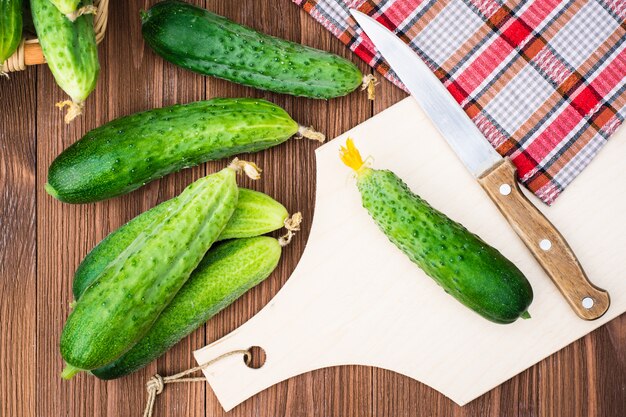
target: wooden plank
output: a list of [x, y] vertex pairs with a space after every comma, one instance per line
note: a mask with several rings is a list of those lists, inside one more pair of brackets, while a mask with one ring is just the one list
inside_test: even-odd
[[[39, 223], [37, 238], [37, 276], [38, 290], [37, 351], [38, 379], [44, 382], [39, 389], [40, 397], [36, 403], [36, 415], [83, 415], [89, 413], [97, 416], [106, 415], [106, 391], [104, 386], [85, 374], [79, 375], [69, 382], [60, 380], [59, 374], [63, 366], [58, 347], [62, 327], [69, 312], [69, 304], [72, 300], [71, 287], [73, 272], [84, 255], [109, 231], [106, 221], [101, 218], [101, 209], [96, 205], [75, 205], [63, 204], [49, 196], [44, 190], [48, 167], [53, 159], [65, 148], [81, 137], [83, 133], [108, 120], [107, 89], [110, 82], [105, 65], [101, 72], [97, 90], [86, 102], [84, 115], [67, 127], [62, 120], [62, 113], [54, 107], [54, 103], [66, 99], [66, 95], [56, 84], [46, 65], [37, 67], [38, 81], [37, 97], [38, 107], [35, 115], [38, 127], [37, 144], [37, 216]], [[100, 59], [108, 54], [108, 46], [106, 41], [100, 48]], [[112, 219], [120, 217], [112, 212]]]
[[[143, 409], [145, 398], [145, 381], [160, 368], [178, 368], [178, 362], [189, 358], [191, 349], [183, 343], [162, 363], [153, 363], [143, 371], [118, 381], [103, 382], [87, 375], [80, 375], [68, 383], [57, 378], [61, 363], [57, 345], [62, 325], [68, 313], [67, 304], [71, 299], [70, 284], [73, 271], [87, 252], [109, 233], [130, 219], [158, 203], [175, 195], [194, 179], [203, 175], [205, 168], [199, 167], [155, 182], [129, 195], [94, 204], [75, 206], [60, 203], [50, 198], [40, 189], [39, 217], [54, 220], [42, 227], [39, 237], [40, 257], [39, 277], [43, 295], [39, 301], [40, 310], [39, 331], [39, 364], [49, 364], [44, 376], [49, 383], [43, 388], [45, 399], [39, 403], [39, 415], [95, 415], [99, 416], [136, 415]], [[170, 67], [166, 68], [161, 59], [148, 50], [144, 50], [138, 12], [146, 6], [132, 2], [119, 7], [111, 7], [108, 33], [99, 51], [102, 68], [97, 90], [87, 101], [85, 117], [70, 127], [64, 127], [58, 113], [50, 106], [62, 96], [45, 67], [40, 68], [41, 88], [38, 101], [51, 107], [42, 107], [38, 115], [39, 126], [45, 126], [38, 137], [40, 173], [38, 183], [45, 183], [45, 170], [54, 156], [88, 130], [115, 118], [150, 108], [204, 98], [204, 87], [201, 79], [187, 73], [180, 77], [180, 71]], [[204, 416], [204, 387], [199, 386], [183, 392], [173, 389], [163, 395], [156, 412], [174, 409], [172, 398], [176, 397], [176, 404], [187, 403], [186, 414], [190, 416]], [[195, 338], [205, 341], [201, 331]], [[50, 299], [57, 301], [50, 306]]]
[[[159, 106], [165, 106], [180, 103], [186, 103], [206, 99], [206, 94], [204, 77], [179, 68], [163, 60], [146, 47], [146, 60], [163, 67], [162, 87], [154, 86], [163, 99]], [[171, 414], [182, 415], [190, 417], [199, 417], [205, 415], [205, 399], [206, 389], [204, 384], [175, 384], [169, 386], [160, 397], [154, 411], [158, 415], [164, 416]], [[174, 347], [165, 355], [157, 361], [156, 368], [160, 375], [169, 375], [188, 368], [190, 364], [194, 367], [192, 351], [205, 342], [205, 331], [202, 327]], [[202, 165], [162, 178], [157, 182], [158, 189], [149, 192], [158, 197], [159, 202], [176, 196], [189, 184], [207, 174], [206, 166]], [[144, 384], [153, 374], [154, 364], [148, 369], [137, 373]], [[205, 0], [196, 0], [191, 2], [201, 7], [205, 7]], [[143, 403], [134, 406], [134, 414], [143, 409]]]
[[37, 284], [38, 288], [37, 307], [37, 349], [38, 379], [46, 382], [40, 387], [41, 398], [36, 404], [36, 414], [62, 415], [85, 408], [94, 409], [93, 381], [82, 374], [70, 383], [62, 382], [59, 376], [63, 364], [58, 351], [59, 338], [63, 323], [69, 312], [69, 303], [71, 299], [71, 279], [73, 271], [90, 243], [86, 238], [87, 230], [95, 231], [98, 224], [94, 223], [95, 209], [93, 205], [74, 206], [64, 205], [46, 194], [42, 186], [46, 183], [47, 168], [54, 157], [81, 135], [84, 130], [97, 124], [96, 108], [93, 98], [87, 102], [84, 115], [68, 128], [63, 124], [61, 112], [54, 108], [54, 103], [65, 99], [65, 95], [55, 84], [51, 75], [46, 67], [37, 66], [37, 98], [38, 106], [36, 116], [38, 130], [37, 137], [37, 216], [38, 220], [37, 239]]
[[0, 101], [3, 105], [0, 116], [0, 329], [0, 416], [30, 416], [34, 414], [34, 402], [22, 400], [36, 396], [36, 306], [34, 302], [36, 295], [35, 261], [36, 257], [35, 178], [35, 143], [36, 127], [33, 117], [36, 107], [36, 77], [33, 70], [11, 75], [11, 79], [0, 78]]
[[593, 385], [586, 395], [594, 398], [596, 416], [626, 415], [626, 313], [610, 322], [595, 332], [589, 335], [593, 342], [588, 354], [594, 356], [595, 368], [588, 373], [588, 381]]
[[[268, 151], [242, 157], [252, 160], [264, 169], [262, 179], [253, 183], [246, 179], [240, 179], [240, 184], [269, 194], [285, 205], [290, 212], [301, 211], [304, 217], [303, 230], [283, 252], [283, 258], [276, 271], [265, 281], [250, 291], [234, 304], [207, 324], [207, 343], [215, 340], [239, 326], [253, 315], [273, 297], [290, 275], [304, 248], [305, 237], [309, 230], [312, 207], [308, 202], [312, 200], [315, 191], [314, 176], [313, 149], [318, 145], [309, 141], [290, 141]], [[289, 2], [252, 2], [245, 7], [228, 0], [208, 2], [208, 9], [260, 31], [294, 41], [300, 41], [300, 10]], [[313, 394], [313, 375], [306, 375], [273, 387], [230, 413], [235, 416], [291, 414], [292, 410], [298, 410], [300, 415], [316, 415]], [[207, 78], [207, 97], [257, 97], [269, 100], [283, 107], [299, 122], [311, 124], [316, 120], [316, 128], [323, 130], [317, 123], [316, 116], [324, 112], [320, 103], [311, 103], [311, 108], [305, 109], [301, 99], [260, 91], [221, 80]], [[226, 415], [207, 385], [207, 416], [221, 416]], [[279, 183], [276, 178], [282, 179]]]

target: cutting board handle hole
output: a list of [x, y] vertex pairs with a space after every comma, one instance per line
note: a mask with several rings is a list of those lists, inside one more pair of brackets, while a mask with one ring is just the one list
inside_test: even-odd
[[254, 369], [258, 369], [262, 367], [265, 363], [266, 359], [266, 353], [264, 349], [258, 346], [253, 346], [248, 349], [248, 355], [244, 356], [244, 363], [250, 368]]

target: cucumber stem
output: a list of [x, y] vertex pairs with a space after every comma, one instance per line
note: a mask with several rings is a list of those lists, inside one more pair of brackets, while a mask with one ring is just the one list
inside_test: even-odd
[[523, 319], [530, 319], [531, 317], [530, 313], [527, 311], [525, 311], [519, 316]]
[[140, 19], [142, 24], [144, 24], [147, 20], [149, 17], [149, 13], [147, 11], [143, 10], [141, 10], [140, 13]]
[[297, 138], [305, 138], [317, 141], [321, 143], [324, 143], [326, 139], [325, 135], [318, 131], [314, 130], [312, 126], [310, 127], [299, 125], [297, 134], [298, 134]]
[[75, 367], [72, 365], [66, 363], [65, 367], [61, 373], [61, 378], [68, 380], [70, 379], [78, 373], [82, 371], [82, 369]]
[[364, 76], [362, 80], [361, 91], [368, 89], [367, 90], [368, 99], [373, 101], [375, 98], [375, 87], [378, 83], [376, 78], [371, 74], [367, 74], [369, 75]]
[[71, 13], [69, 13], [65, 15], [71, 22], [73, 22], [79, 17], [86, 14], [94, 14], [94, 16], [97, 12], [97, 7], [96, 7], [92, 5], [87, 5], [82, 7]]
[[287, 246], [291, 241], [296, 232], [300, 230], [300, 225], [302, 220], [302, 216], [300, 212], [296, 212], [289, 218], [285, 219], [284, 226], [287, 231], [287, 233], [279, 238], [278, 241], [280, 246], [283, 247]]
[[238, 173], [243, 172], [251, 179], [256, 180], [260, 179], [262, 170], [255, 163], [241, 160], [237, 159], [239, 158], [235, 158], [228, 167]]
[[75, 102], [71, 100], [66, 100], [55, 104], [57, 105], [55, 106], [62, 110], [64, 107], [68, 106], [69, 108], [66, 113], [64, 120], [67, 125], [78, 116], [82, 114], [82, 110], [85, 103], [79, 102]]

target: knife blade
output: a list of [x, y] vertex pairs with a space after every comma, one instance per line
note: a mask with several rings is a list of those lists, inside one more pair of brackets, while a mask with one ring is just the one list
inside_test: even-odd
[[592, 284], [566, 240], [543, 214], [524, 195], [518, 185], [516, 168], [510, 160], [500, 156], [427, 65], [409, 46], [388, 29], [374, 19], [359, 11], [352, 9], [350, 13], [399, 78], [470, 172], [477, 180], [568, 302], [576, 314], [583, 319], [592, 320], [599, 318], [607, 311], [610, 304], [609, 293]]

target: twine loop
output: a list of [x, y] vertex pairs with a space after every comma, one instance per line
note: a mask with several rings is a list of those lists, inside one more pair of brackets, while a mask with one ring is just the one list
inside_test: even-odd
[[163, 377], [158, 374], [153, 375], [146, 384], [146, 388], [148, 395], [146, 406], [142, 417], [152, 417], [157, 396], [163, 392], [166, 384], [189, 382], [203, 382], [207, 380], [203, 377], [192, 377], [184, 378], [188, 375], [205, 369], [220, 360], [227, 357], [240, 354], [244, 356], [246, 365], [250, 365], [251, 357], [249, 350], [236, 350], [227, 352], [203, 364], [170, 376]]
[[146, 386], [148, 393], [154, 392], [155, 396], [161, 394], [164, 388], [164, 383], [165, 385], [163, 378], [159, 374], [155, 374], [155, 375], [151, 377], [149, 381], [146, 384]]

